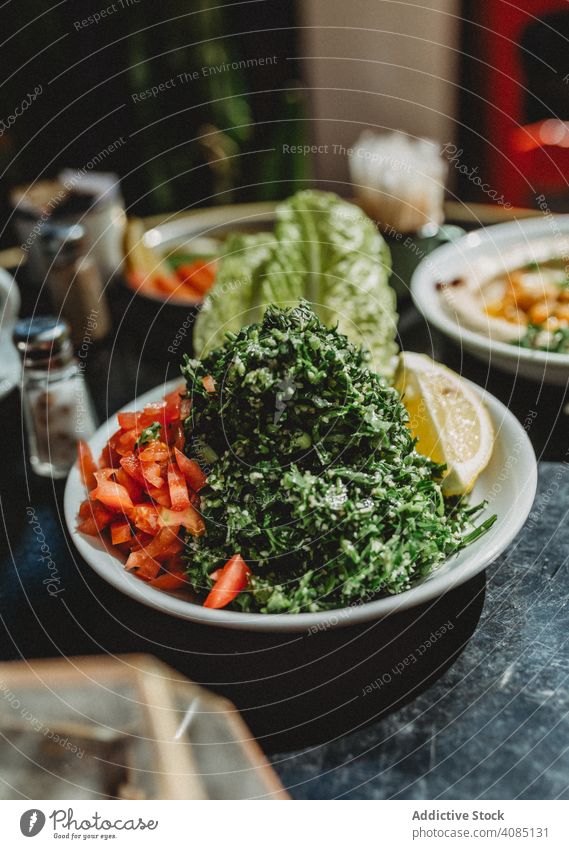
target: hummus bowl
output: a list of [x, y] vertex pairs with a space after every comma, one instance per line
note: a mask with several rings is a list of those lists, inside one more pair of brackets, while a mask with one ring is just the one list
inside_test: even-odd
[[[520, 342], [526, 331], [526, 327], [492, 314], [491, 305], [500, 294], [500, 284], [521, 270], [538, 269], [537, 275], [547, 274], [550, 263], [569, 270], [569, 215], [547, 215], [500, 224], [472, 232], [452, 243], [439, 248], [422, 261], [414, 273], [411, 283], [411, 293], [416, 306], [429, 323], [465, 350], [492, 366], [544, 383], [565, 385], [569, 377], [569, 354], [523, 346]], [[537, 285], [548, 285], [540, 280]]]

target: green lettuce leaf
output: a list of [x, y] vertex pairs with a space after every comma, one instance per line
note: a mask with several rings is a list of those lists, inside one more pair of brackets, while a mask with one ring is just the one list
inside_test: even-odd
[[271, 233], [247, 234], [235, 233], [229, 236], [224, 245], [214, 285], [205, 299], [194, 328], [194, 350], [200, 358], [209, 351], [224, 344], [226, 332], [238, 332], [242, 326], [258, 321], [262, 317], [255, 303], [260, 284], [260, 272], [269, 257], [276, 238]]
[[[194, 339], [196, 354], [201, 356], [222, 342], [225, 332], [261, 319], [265, 309], [272, 303], [280, 307], [296, 306], [302, 298], [308, 300], [319, 317], [328, 326], [336, 326], [353, 342], [364, 347], [371, 355], [370, 366], [378, 373], [391, 376], [393, 355], [397, 352], [395, 294], [389, 285], [390, 257], [388, 248], [373, 222], [357, 207], [330, 193], [309, 190], [298, 193], [277, 207], [274, 237], [261, 234], [261, 243], [250, 243], [252, 236], [235, 236], [228, 242], [211, 295], [211, 303], [197, 319]], [[219, 286], [236, 277], [243, 281], [243, 285], [235, 288], [228, 301], [223, 293], [214, 298]]]

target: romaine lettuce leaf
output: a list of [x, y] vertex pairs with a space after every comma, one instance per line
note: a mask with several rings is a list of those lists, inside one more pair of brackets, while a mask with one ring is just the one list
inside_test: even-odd
[[259, 278], [261, 270], [269, 257], [271, 247], [275, 242], [274, 234], [262, 232], [258, 234], [246, 234], [236, 233], [229, 236], [224, 244], [215, 283], [205, 299], [194, 328], [194, 350], [200, 358], [208, 351], [223, 344], [225, 340], [225, 334], [230, 331], [236, 332], [243, 326], [257, 321], [262, 317], [255, 303], [260, 284]]
[[[277, 207], [274, 238], [263, 235], [260, 244], [250, 243], [252, 236], [235, 236], [228, 242], [211, 295], [211, 303], [198, 318], [194, 337], [196, 354], [201, 356], [222, 341], [225, 332], [259, 320], [270, 303], [281, 307], [294, 306], [303, 298], [309, 301], [322, 321], [329, 326], [337, 325], [354, 343], [363, 345], [371, 354], [370, 366], [379, 373], [389, 376], [392, 370], [392, 359], [397, 350], [395, 342], [397, 316], [395, 306], [395, 294], [389, 285], [390, 259], [388, 248], [373, 222], [357, 207], [330, 193], [309, 190], [298, 193]], [[244, 285], [236, 287], [227, 302], [225, 294], [216, 295], [219, 286], [234, 278], [240, 278]]]

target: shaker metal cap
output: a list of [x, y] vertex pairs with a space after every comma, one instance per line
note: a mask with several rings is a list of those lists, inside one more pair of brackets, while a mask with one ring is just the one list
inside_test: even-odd
[[36, 316], [38, 317], [20, 319], [14, 326], [13, 340], [25, 366], [46, 366], [58, 359], [61, 365], [72, 357], [72, 347], [70, 339], [70, 328], [66, 321], [52, 316]]
[[68, 224], [48, 222], [42, 229], [40, 237], [41, 245], [43, 252], [49, 259], [58, 262], [62, 262], [69, 261], [69, 257], [74, 257], [79, 254], [84, 250], [84, 241], [86, 233], [85, 228], [79, 224]]

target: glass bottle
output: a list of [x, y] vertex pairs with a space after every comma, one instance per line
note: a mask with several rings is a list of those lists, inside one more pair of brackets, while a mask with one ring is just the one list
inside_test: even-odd
[[78, 348], [87, 334], [91, 341], [104, 338], [110, 330], [111, 322], [110, 314], [103, 288], [103, 282], [93, 256], [88, 252], [84, 227], [78, 224], [66, 224], [46, 223], [41, 235], [41, 244], [46, 270], [46, 282], [54, 311], [61, 315], [69, 322], [74, 343]]
[[20, 320], [15, 325], [13, 338], [22, 360], [22, 402], [27, 432], [30, 466], [38, 475], [55, 478], [62, 478], [66, 476], [76, 457], [76, 444], [79, 439], [88, 440], [95, 430], [95, 419], [92, 404], [84, 378], [83, 370], [73, 355], [69, 326], [65, 321], [47, 316]]

